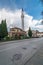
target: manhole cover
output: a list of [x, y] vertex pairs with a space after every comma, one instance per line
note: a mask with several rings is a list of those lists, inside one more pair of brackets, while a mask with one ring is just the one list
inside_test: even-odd
[[12, 61], [16, 60], [20, 60], [22, 56], [22, 54], [16, 54], [14, 55], [13, 56]]
[[33, 49], [38, 49], [35, 47], [33, 47]]
[[26, 50], [28, 48], [24, 47], [22, 49]]

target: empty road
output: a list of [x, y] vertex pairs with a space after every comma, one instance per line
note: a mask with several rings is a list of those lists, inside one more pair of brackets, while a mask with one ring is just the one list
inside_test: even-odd
[[[36, 56], [38, 54], [38, 52], [40, 52], [41, 50], [43, 51], [41, 48], [43, 48], [43, 38], [32, 38], [32, 39], [26, 39], [26, 40], [10, 41], [10, 42], [3, 42], [2, 43], [0, 42], [0, 65], [35, 65], [34, 63], [37, 63], [37, 61], [36, 60], [38, 60], [36, 59]], [[40, 56], [40, 53], [39, 53]], [[30, 64], [31, 61], [31, 64]], [[1, 44], [3, 44], [1, 45]], [[38, 61], [38, 62], [40, 62]], [[33, 62], [33, 64], [32, 63]], [[35, 55], [36, 54], [36, 55]], [[35, 60], [35, 61], [34, 61]], [[43, 64], [43, 63], [42, 64]], [[37, 64], [36, 65], [37, 65]], [[38, 65], [39, 65], [39, 64]]]

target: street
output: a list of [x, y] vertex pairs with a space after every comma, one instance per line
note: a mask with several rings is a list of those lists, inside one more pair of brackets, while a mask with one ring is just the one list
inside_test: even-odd
[[[7, 44], [4, 44], [4, 42], [2, 43], [2, 45], [0, 45], [0, 65], [35, 65], [36, 64], [36, 65], [43, 65], [43, 62], [41, 61], [41, 63], [40, 64], [37, 64], [38, 63], [40, 62], [39, 59], [40, 59], [40, 57], [39, 56], [41, 56], [42, 57], [41, 60], [43, 60], [43, 55], [42, 55], [43, 54], [43, 38], [32, 38], [32, 39], [21, 40], [21, 41], [18, 40], [18, 41], [11, 41], [11, 42], [7, 42]], [[37, 56], [38, 54], [39, 56]], [[6, 42], [5, 43], [6, 43]], [[41, 51], [42, 51], [42, 52]], [[41, 55], [40, 55], [41, 54]]]
[[42, 46], [34, 56], [33, 54], [33, 57], [28, 60], [25, 64], [26, 65], [43, 65], [43, 48]]

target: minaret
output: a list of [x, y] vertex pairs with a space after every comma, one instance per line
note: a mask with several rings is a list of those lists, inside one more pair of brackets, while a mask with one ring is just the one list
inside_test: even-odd
[[22, 30], [24, 30], [24, 12], [22, 7], [21, 17], [22, 25]]

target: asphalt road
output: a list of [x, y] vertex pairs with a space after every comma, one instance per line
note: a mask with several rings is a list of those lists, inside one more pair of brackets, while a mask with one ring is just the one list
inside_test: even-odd
[[[39, 52], [39, 50], [41, 50], [41, 48], [43, 48], [43, 38], [35, 38], [35, 39], [33, 38], [33, 39], [28, 39], [29, 40], [11, 41], [11, 42], [3, 42], [2, 45], [0, 45], [0, 65], [33, 65], [35, 62], [37, 62], [36, 60], [38, 60], [38, 59], [36, 59], [36, 57], [38, 53], [37, 52]], [[42, 62], [42, 65], [43, 65], [43, 62]], [[36, 64], [36, 65], [39, 65], [39, 64]], [[40, 62], [39, 60], [38, 62]], [[32, 62], [34, 63], [32, 64]], [[41, 55], [39, 54], [39, 55]], [[31, 64], [30, 63], [31, 62]], [[5, 43], [5, 44], [4, 44]], [[7, 43], [7, 44], [6, 43]], [[42, 50], [43, 51], [43, 50]], [[36, 54], [36, 55], [35, 55]], [[43, 56], [43, 55], [42, 56]], [[33, 61], [32, 60], [33, 60]], [[35, 61], [34, 61], [35, 60]], [[33, 62], [34, 61], [34, 62]]]
[[43, 46], [30, 58], [25, 64], [26, 65], [43, 65]]

